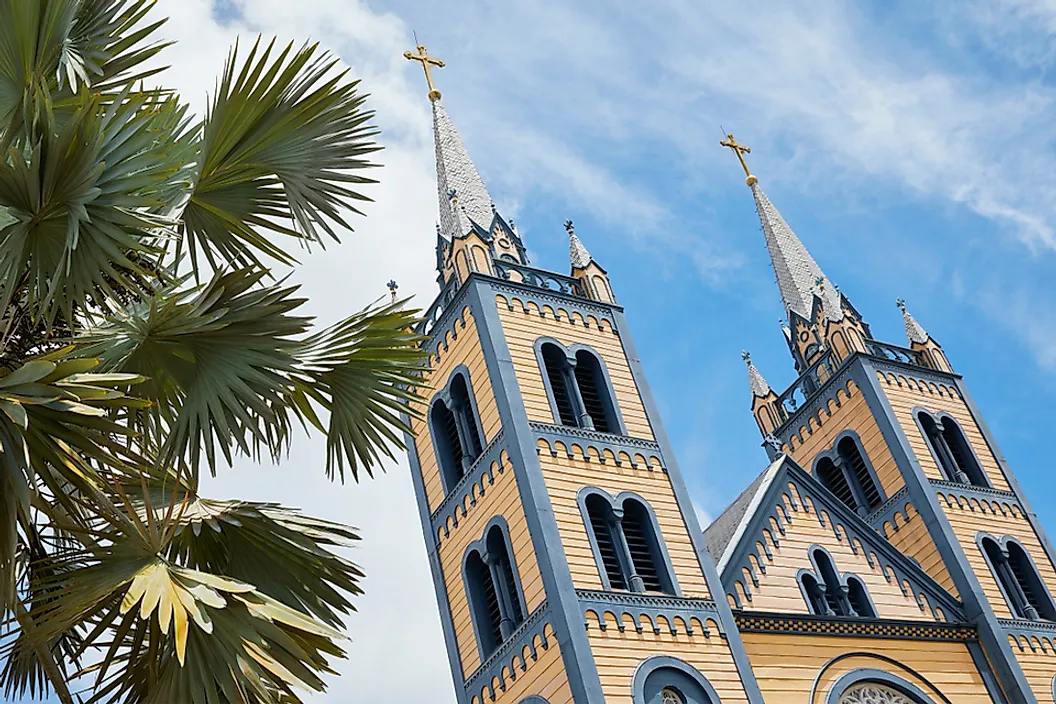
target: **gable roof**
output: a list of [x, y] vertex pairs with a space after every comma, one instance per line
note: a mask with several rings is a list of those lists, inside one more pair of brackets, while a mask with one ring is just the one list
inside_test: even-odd
[[813, 503], [815, 513], [824, 509], [832, 524], [834, 539], [848, 542], [857, 553], [854, 541], [859, 541], [871, 563], [870, 551], [890, 570], [900, 586], [908, 582], [922, 608], [921, 595], [925, 596], [933, 611], [939, 607], [949, 621], [965, 621], [962, 603], [925, 572], [915, 561], [900, 551], [787, 455], [783, 455], [762, 473], [704, 533], [710, 551], [713, 539], [717, 550], [713, 553], [724, 589], [738, 599], [736, 586], [739, 582], [745, 594], [751, 595], [752, 584], [745, 584], [744, 569], [756, 580], [756, 569], [750, 556], [755, 555], [754, 564], [765, 565], [769, 555], [759, 554], [758, 547], [763, 531], [771, 528], [773, 519], [782, 535], [791, 520], [785, 512], [787, 503], [793, 512], [804, 510], [789, 491], [789, 484], [793, 484], [802, 499]]

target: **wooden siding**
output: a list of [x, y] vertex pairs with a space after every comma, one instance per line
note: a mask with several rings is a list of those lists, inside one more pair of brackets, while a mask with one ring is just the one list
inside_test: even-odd
[[912, 503], [906, 502], [901, 513], [896, 513], [894, 521], [884, 523], [883, 530], [888, 540], [904, 554], [915, 559], [925, 571], [955, 597], [959, 598], [958, 592], [927, 527]]
[[503, 674], [506, 684], [506, 691], [501, 690], [497, 679], [493, 682], [494, 700], [482, 682], [481, 692], [470, 692], [471, 704], [489, 704], [493, 702], [516, 704], [526, 697], [532, 695], [542, 696], [549, 704], [573, 704], [573, 698], [561, 655], [558, 640], [554, 634], [552, 626], [548, 624], [543, 628], [549, 644], [544, 651], [542, 639], [537, 636], [535, 642], [537, 657], [533, 660], [530, 654], [530, 649], [526, 646], [520, 655], [515, 654], [509, 666], [504, 668]]
[[653, 436], [637, 387], [633, 379], [620, 339], [608, 321], [589, 316], [585, 319], [578, 313], [570, 313], [557, 304], [538, 306], [533, 303], [524, 304], [518, 299], [499, 295], [496, 300], [505, 335], [509, 346], [518, 382], [529, 419], [534, 421], [553, 424], [555, 421], [535, 352], [534, 343], [540, 337], [552, 337], [567, 347], [577, 343], [589, 346], [601, 356], [609, 373], [628, 435], [652, 440]]
[[[753, 537], [761, 543], [765, 540], [774, 558], [768, 559], [762, 546], [757, 553], [766, 561], [764, 574], [755, 564], [756, 587], [745, 569], [737, 586], [741, 609], [788, 613], [811, 613], [796, 578], [800, 569], [814, 570], [809, 558], [809, 549], [817, 544], [828, 550], [838, 572], [856, 574], [865, 584], [880, 617], [888, 619], [929, 620], [933, 618], [930, 609], [921, 609], [912, 590], [907, 587], [905, 594], [882, 559], [869, 547], [856, 541], [856, 554], [842, 530], [838, 541], [835, 535], [831, 518], [825, 509], [816, 507], [809, 500], [805, 501], [790, 483], [787, 491], [796, 501], [799, 510], [794, 510], [787, 496], [782, 499], [785, 514], [791, 519], [784, 524], [785, 534], [781, 535], [776, 527], [771, 527], [771, 533], [779, 539], [777, 546], [766, 531]], [[744, 592], [742, 585], [747, 585], [751, 592], [751, 598]]]
[[[577, 589], [600, 589], [602, 585], [596, 561], [590, 546], [585, 524], [577, 499], [578, 493], [585, 486], [597, 487], [614, 496], [623, 490], [635, 492], [648, 502], [655, 514], [679, 584], [684, 596], [711, 598], [684, 519], [678, 507], [669, 477], [656, 457], [645, 458], [638, 454], [637, 468], [632, 467], [628, 458], [618, 467], [613, 456], [602, 465], [595, 452], [591, 462], [568, 458], [566, 446], [556, 443], [557, 456], [552, 456], [549, 445], [540, 440], [539, 458], [573, 579]], [[582, 456], [583, 450], [577, 445], [572, 445], [572, 454]]]
[[1048, 643], [1044, 643], [1038, 639], [1022, 637], [1018, 639], [1014, 636], [1009, 636], [1011, 649], [1023, 670], [1025, 676], [1032, 691], [1040, 704], [1054, 704], [1053, 684], [1056, 673], [1056, 650]]
[[940, 491], [938, 497], [940, 507], [945, 511], [957, 539], [963, 547], [971, 567], [975, 573], [998, 618], [1011, 618], [1012, 614], [993, 574], [976, 542], [977, 534], [984, 532], [999, 538], [1008, 535], [1012, 536], [1022, 544], [1033, 560], [1050, 593], [1056, 593], [1056, 573], [1031, 525], [1020, 511], [1007, 504], [1000, 505], [996, 502], [962, 501], [963, 506], [959, 505], [953, 494]]
[[[965, 643], [824, 636], [801, 634], [744, 633], [742, 637], [754, 672], [767, 704], [806, 704], [815, 681], [829, 660], [844, 654], [864, 651], [888, 657], [917, 672], [956, 704], [992, 704]], [[833, 684], [839, 677], [856, 668], [870, 668], [882, 670], [910, 682], [939, 701], [933, 689], [905, 669], [873, 657], [855, 656], [840, 661], [825, 671], [818, 683], [818, 696], [814, 702], [822, 702]]]
[[875, 419], [861, 391], [853, 382], [848, 382], [849, 396], [842, 391], [837, 394], [841, 404], [830, 401], [827, 409], [804, 421], [804, 425], [800, 428], [801, 442], [796, 438], [792, 439], [790, 456], [807, 471], [812, 473], [814, 461], [818, 454], [832, 448], [838, 435], [846, 430], [853, 430], [858, 434], [864, 451], [876, 472], [886, 496], [890, 497], [906, 484]]
[[470, 310], [467, 306], [462, 313], [461, 319], [453, 324], [456, 334], [448, 333], [439, 347], [439, 353], [432, 356], [425, 378], [429, 388], [420, 391], [423, 402], [416, 407], [424, 416], [412, 419], [411, 425], [431, 512], [445, 499], [437, 459], [425, 414], [434, 392], [430, 389], [444, 388], [451, 374], [458, 365], [465, 365], [468, 369], [472, 388], [484, 433], [483, 445], [487, 444], [500, 429], [501, 423], [491, 383], [482, 352], [478, 333]]
[[933, 412], [945, 411], [959, 423], [993, 487], [1003, 491], [1011, 491], [1010, 487], [968, 407], [953, 386], [913, 380], [892, 373], [878, 372], [877, 376], [890, 402], [897, 420], [901, 424], [915, 455], [928, 478], [944, 479], [911, 410], [917, 406]]
[[625, 617], [624, 632], [620, 632], [616, 618], [610, 611], [605, 613], [608, 628], [602, 632], [598, 614], [588, 611], [586, 622], [591, 648], [601, 681], [605, 704], [632, 704], [632, 688], [633, 676], [637, 666], [648, 657], [659, 655], [671, 656], [683, 660], [701, 672], [716, 690], [723, 704], [748, 701], [726, 640], [722, 636], [715, 620], [707, 620], [708, 636], [699, 620], [691, 619], [695, 635], [688, 635], [683, 624], [677, 635], [671, 635], [669, 626], [661, 619], [660, 633], [656, 635], [647, 617], [640, 634], [629, 616]]
[[480, 659], [462, 573], [462, 561], [466, 550], [471, 543], [482, 538], [485, 527], [492, 517], [502, 515], [509, 526], [512, 548], [529, 614], [545, 599], [541, 575], [518, 490], [517, 481], [509, 458], [502, 454], [503, 472], [495, 472], [495, 481], [460, 520], [457, 526], [451, 525], [446, 538], [442, 528], [438, 535], [439, 554], [449, 600], [464, 675], [468, 676], [480, 665]]

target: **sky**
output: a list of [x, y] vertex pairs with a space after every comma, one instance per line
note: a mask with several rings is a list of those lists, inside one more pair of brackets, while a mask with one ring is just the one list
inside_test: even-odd
[[[333, 322], [383, 295], [391, 277], [424, 308], [436, 294], [434, 252], [437, 205], [429, 106], [421, 69], [401, 56], [417, 37], [448, 65], [435, 76], [447, 107], [502, 214], [515, 220], [535, 266], [564, 272], [568, 266], [566, 218], [609, 276], [627, 318], [694, 502], [705, 521], [714, 516], [765, 466], [740, 353], [745, 348], [774, 389], [785, 389], [796, 377], [777, 323], [783, 312], [750, 194], [735, 158], [717, 144], [727, 130], [753, 149], [748, 161], [770, 198], [881, 340], [906, 344], [895, 300], [901, 296], [960, 372], [1050, 534], [1056, 530], [1056, 481], [1048, 467], [1048, 431], [1056, 421], [1056, 284], [1056, 119], [1056, 3], [1051, 0], [929, 0], [789, 3], [767, 0], [736, 3], [695, 0], [604, 1], [263, 0], [169, 0], [156, 9], [172, 17], [161, 33], [178, 43], [164, 51], [167, 82], [201, 113], [232, 42], [263, 36], [319, 41], [361, 79], [382, 134], [373, 200], [340, 245], [307, 255], [295, 274], [321, 323]], [[364, 541], [351, 554], [367, 573], [357, 613], [349, 619], [349, 654], [326, 693], [309, 697], [312, 702], [452, 703], [454, 696], [408, 468], [404, 458], [359, 484], [333, 485], [324, 477], [325, 444], [318, 438], [296, 442], [290, 457], [276, 467], [240, 461], [207, 484], [205, 492], [219, 498], [274, 500], [359, 527]]]

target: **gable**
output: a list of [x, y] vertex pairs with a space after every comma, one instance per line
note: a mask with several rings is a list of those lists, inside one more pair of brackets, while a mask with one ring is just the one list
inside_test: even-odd
[[719, 569], [724, 588], [733, 606], [738, 609], [810, 614], [798, 578], [802, 570], [814, 571], [809, 555], [813, 546], [819, 546], [829, 553], [840, 574], [852, 573], [864, 582], [880, 619], [964, 621], [961, 604], [909, 558], [900, 552], [789, 458], [784, 457], [768, 469], [769, 479], [753, 498], [753, 509], [741, 519], [736, 539], [727, 546], [719, 559]]

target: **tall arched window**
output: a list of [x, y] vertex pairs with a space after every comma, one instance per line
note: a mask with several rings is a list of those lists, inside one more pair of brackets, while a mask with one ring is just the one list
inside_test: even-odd
[[959, 424], [951, 416], [943, 416], [940, 421], [926, 411], [920, 411], [917, 416], [921, 427], [941, 472], [947, 480], [984, 487], [989, 486], [985, 473], [979, 464]]
[[629, 497], [616, 506], [609, 496], [594, 491], [586, 494], [582, 504], [598, 562], [604, 577], [603, 582], [608, 589], [677, 594], [677, 589], [663, 547], [662, 540], [649, 509], [638, 499]]
[[517, 577], [512, 564], [511, 555], [505, 534], [499, 525], [493, 525], [487, 531], [483, 540], [469, 549], [464, 562], [466, 586], [482, 659], [486, 657], [511, 635], [524, 620], [524, 614]]
[[1019, 543], [1006, 538], [1002, 541], [1004, 547], [991, 537], [985, 536], [980, 542], [991, 568], [1001, 587], [1011, 610], [1016, 617], [1031, 620], [1043, 620], [1056, 621], [1056, 608], [1032, 561]]
[[482, 453], [483, 445], [466, 376], [458, 370], [451, 378], [446, 388], [439, 393], [430, 410], [429, 419], [434, 444], [445, 490], [453, 488]]
[[857, 510], [857, 503], [843, 470], [829, 457], [823, 457], [818, 463], [816, 469], [816, 475], [820, 482], [827, 488], [843, 503], [853, 510]]
[[540, 347], [540, 353], [555, 418], [561, 425], [596, 430], [607, 433], [621, 433], [620, 423], [614, 400], [600, 358], [590, 350], [580, 349], [572, 354], [554, 342], [544, 342]]
[[848, 474], [853, 478], [859, 501], [859, 508], [865, 508], [864, 514], [870, 513], [879, 507], [882, 502], [882, 496], [857, 442], [849, 435], [838, 442], [837, 451]]
[[841, 575], [836, 568], [830, 556], [824, 549], [815, 548], [810, 553], [811, 559], [816, 568], [815, 572], [803, 571], [799, 577], [807, 604], [812, 613], [819, 615], [870, 618], [876, 618], [876, 613], [864, 583], [857, 575], [848, 573]]

